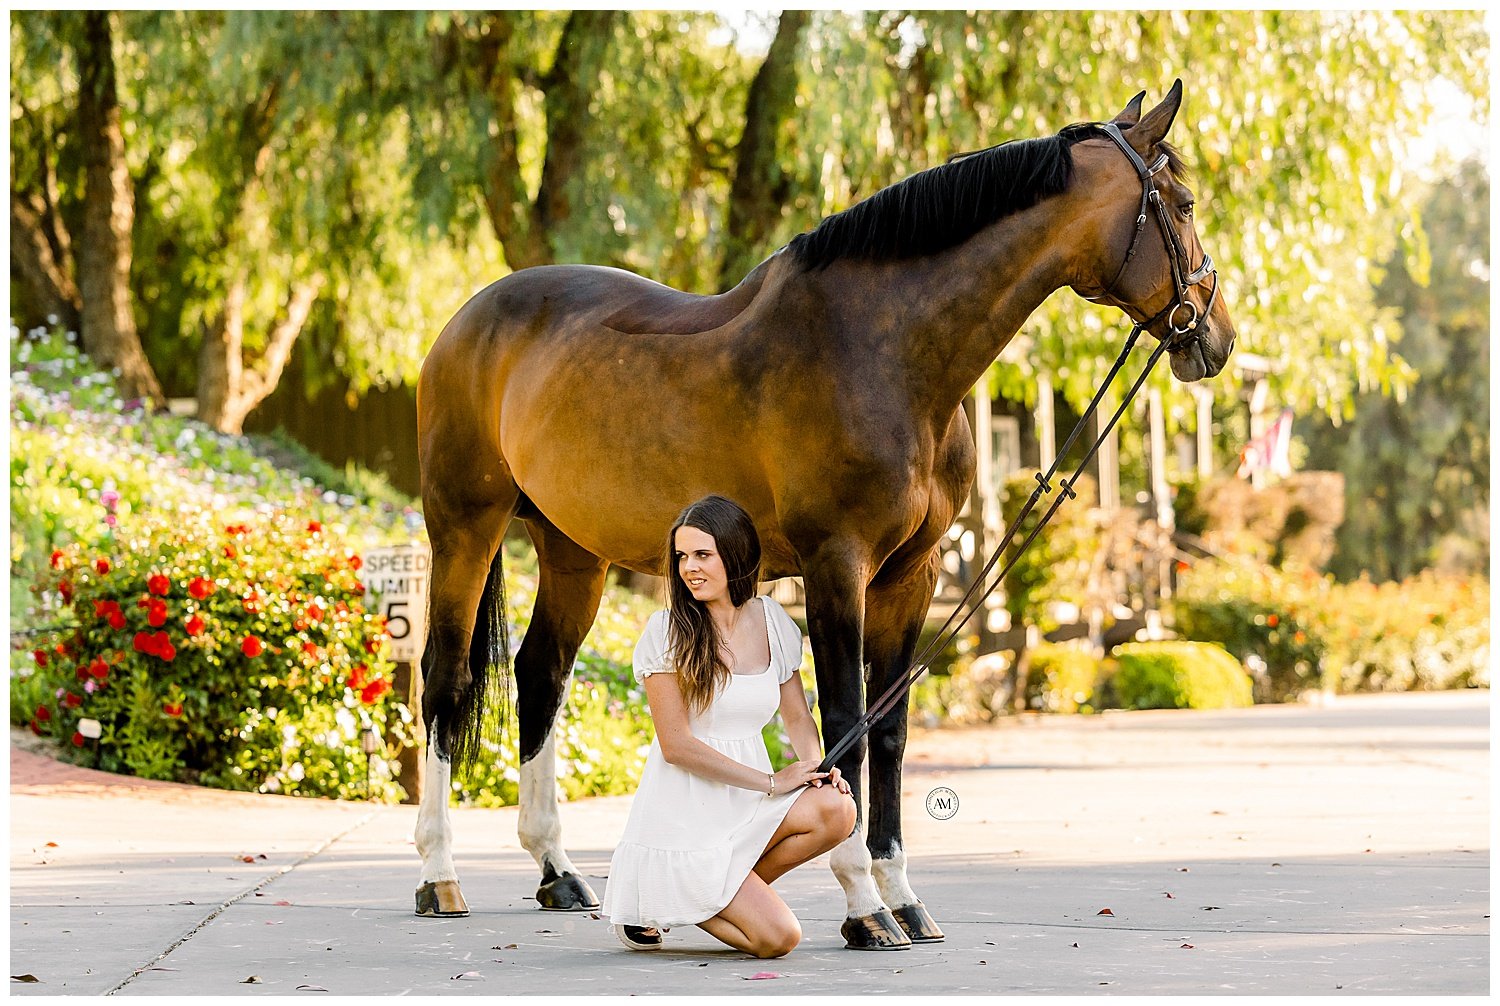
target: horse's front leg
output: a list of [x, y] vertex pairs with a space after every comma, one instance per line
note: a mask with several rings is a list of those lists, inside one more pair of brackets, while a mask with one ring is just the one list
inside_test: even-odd
[[[812, 641], [824, 746], [828, 751], [855, 726], [863, 711], [862, 686], [862, 649], [865, 574], [857, 553], [826, 547], [803, 563], [809, 630]], [[909, 948], [912, 943], [882, 899], [871, 873], [871, 858], [864, 841], [863, 811], [853, 834], [833, 849], [829, 862], [846, 895], [847, 911], [841, 932], [849, 949], [890, 950]], [[857, 808], [860, 804], [861, 768], [867, 744], [862, 738], [835, 762], [852, 790]]]
[[[870, 779], [868, 848], [877, 887], [896, 919], [913, 942], [939, 942], [945, 937], [908, 883], [901, 825], [901, 783], [908, 717], [908, 698], [904, 695], [888, 713], [874, 724], [870, 733]], [[868, 662], [867, 703], [874, 703], [910, 666], [936, 581], [935, 557], [895, 582], [877, 580], [868, 591], [865, 633], [865, 655]]]

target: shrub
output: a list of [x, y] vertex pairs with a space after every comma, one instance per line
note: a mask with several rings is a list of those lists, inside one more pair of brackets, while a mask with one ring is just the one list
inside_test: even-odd
[[1251, 681], [1234, 657], [1216, 644], [1190, 642], [1124, 643], [1113, 651], [1119, 666], [1111, 681], [1122, 707], [1135, 709], [1178, 708], [1206, 709], [1248, 706], [1252, 704]]
[[1102, 704], [1094, 695], [1100, 671], [1099, 661], [1087, 650], [1074, 646], [1044, 643], [1031, 650], [1029, 669], [1025, 686], [1026, 705], [1028, 709], [1051, 713], [1092, 712]]
[[191, 510], [141, 515], [123, 525], [110, 548], [65, 547], [53, 551], [49, 588], [73, 619], [48, 633], [32, 655], [36, 670], [17, 695], [51, 691], [50, 701], [14, 711], [36, 731], [84, 745], [77, 726], [83, 717], [100, 721], [99, 767], [157, 779], [199, 782], [226, 788], [340, 797], [364, 796], [365, 767], [359, 734], [373, 728], [387, 744], [385, 756], [371, 760], [372, 798], [399, 796], [388, 759], [396, 746], [408, 740], [410, 715], [391, 692], [392, 666], [383, 654], [384, 631], [377, 617], [364, 609], [359, 557], [319, 523], [279, 511], [225, 523], [223, 514]]
[[[1062, 502], [1049, 524], [1021, 556], [1005, 581], [1006, 605], [1013, 626], [1033, 624], [1046, 633], [1059, 627], [1052, 613], [1055, 605], [1085, 606], [1089, 568], [1101, 541], [1089, 511], [1096, 497], [1093, 480], [1081, 475], [1075, 490], [1078, 498]], [[1037, 487], [1037, 469], [1023, 469], [1007, 478], [1004, 487], [1003, 519], [1007, 528]], [[1019, 528], [1005, 556], [1007, 561], [1044, 516], [1062, 489], [1055, 482], [1053, 493], [1043, 496]]]

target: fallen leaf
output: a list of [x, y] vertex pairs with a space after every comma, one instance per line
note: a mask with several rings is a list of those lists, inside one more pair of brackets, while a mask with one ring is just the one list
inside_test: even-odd
[[272, 920], [267, 922], [264, 924], [271, 925], [278, 925], [283, 924], [283, 920]]
[[171, 972], [177, 972], [179, 969], [171, 967], [161, 966], [153, 966], [144, 970], [154, 971]]
[[1106, 915], [1113, 916], [1114, 914], [1111, 909], [1106, 907], [1102, 909], [1095, 914], [1102, 916]]
[[253, 856], [247, 855], [242, 855], [236, 858], [239, 860], [246, 863], [252, 863], [255, 861]]
[[594, 920], [598, 920], [602, 917], [597, 913], [591, 913], [590, 918]]
[[1181, 945], [1180, 949], [1193, 949], [1195, 946], [1186, 943]]
[[697, 965], [699, 967], [707, 967], [709, 963], [705, 962]]
[[980, 965], [987, 965], [987, 961], [985, 960], [981, 960], [977, 962]]
[[278, 906], [290, 906], [293, 904], [288, 900], [277, 900], [274, 904]]
[[1182, 868], [1178, 868], [1177, 872], [1181, 872], [1185, 873], [1190, 872], [1189, 868], [1184, 867]]
[[1164, 892], [1165, 897], [1169, 899], [1173, 899], [1176, 897], [1172, 893], [1168, 892]]
[[329, 990], [324, 987], [313, 985], [298, 985], [295, 990], [301, 990], [321, 992], [326, 992]]
[[1274, 862], [1270, 865], [1273, 867], [1280, 867], [1283, 865], [1282, 864], [1278, 862]]
[[452, 976], [451, 980], [482, 980], [482, 974], [476, 971], [468, 971]]
[[1079, 944], [1075, 942], [1075, 943], [1071, 944], [1072, 949], [1073, 948], [1079, 948]]
[[501, 949], [516, 949], [518, 945], [514, 943], [505, 946]]
[[242, 981], [241, 984], [254, 984], [261, 983], [259, 976], [251, 975]]
[[779, 973], [769, 972], [759, 972], [755, 974], [747, 977], [744, 980], [754, 980], [777, 979], [784, 976]]
[[30, 973], [21, 975], [12, 975], [11, 980], [24, 983], [41, 983], [40, 979]]
[[193, 905], [196, 903], [191, 900], [182, 900], [173, 904], [180, 905]]
[[59, 847], [57, 842], [50, 841], [46, 843], [44, 847], [49, 848], [55, 848]]
[[1203, 906], [1201, 910], [1208, 911], [1217, 910], [1221, 910], [1219, 906]]

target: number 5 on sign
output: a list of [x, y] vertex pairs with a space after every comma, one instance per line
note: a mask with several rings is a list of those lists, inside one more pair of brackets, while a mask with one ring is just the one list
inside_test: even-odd
[[427, 604], [430, 564], [430, 550], [426, 544], [414, 543], [370, 550], [365, 553], [362, 572], [367, 590], [376, 597], [375, 610], [385, 616], [390, 640], [390, 657], [396, 661], [416, 662], [419, 658], [425, 641]]

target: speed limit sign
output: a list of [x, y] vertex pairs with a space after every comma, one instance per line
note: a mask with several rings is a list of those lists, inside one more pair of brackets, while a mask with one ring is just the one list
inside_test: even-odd
[[390, 640], [390, 657], [396, 661], [416, 662], [419, 658], [425, 640], [430, 561], [430, 548], [422, 542], [368, 550], [364, 555], [362, 572], [367, 590], [376, 597], [376, 610], [385, 617]]

